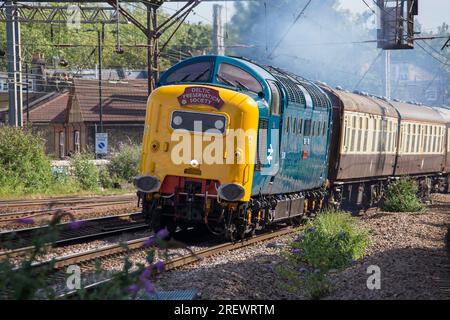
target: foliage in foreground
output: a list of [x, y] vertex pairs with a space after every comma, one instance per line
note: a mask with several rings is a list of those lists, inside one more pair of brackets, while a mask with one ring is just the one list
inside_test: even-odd
[[38, 136], [32, 133], [31, 130], [5, 126], [0, 126], [0, 195], [8, 190], [15, 190], [19, 192], [45, 191], [52, 183], [51, 164], [49, 158], [45, 155], [44, 148], [44, 141]]
[[332, 270], [341, 270], [351, 265], [353, 261], [360, 259], [363, 255], [368, 244], [368, 234], [358, 226], [356, 220], [349, 213], [338, 211], [329, 211], [321, 213], [314, 221], [308, 223], [307, 230], [301, 233], [298, 237], [291, 245], [291, 251], [286, 254], [287, 263], [277, 269], [283, 277], [287, 279], [287, 289], [294, 291], [298, 290], [301, 285], [311, 299], [319, 299], [328, 293], [331, 289], [327, 277], [327, 273]]
[[[67, 213], [55, 215], [44, 232], [35, 233], [33, 239], [34, 248], [27, 257], [23, 258], [16, 266], [9, 257], [0, 261], [0, 299], [24, 300], [37, 299], [66, 299], [68, 296], [61, 296], [61, 288], [57, 291], [55, 284], [50, 281], [54, 265], [54, 259], [46, 266], [37, 268], [32, 265], [39, 261], [45, 260], [44, 256], [48, 253], [49, 244], [54, 243], [58, 238], [59, 233], [58, 224]], [[100, 265], [96, 266], [95, 276], [112, 279], [102, 285], [90, 290], [85, 289], [81, 281], [80, 287], [70, 298], [75, 299], [98, 300], [112, 299], [116, 300], [123, 299], [134, 299], [138, 297], [145, 298], [155, 293], [154, 280], [157, 274], [164, 271], [165, 265], [164, 260], [156, 260], [156, 251], [167, 260], [167, 252], [170, 242], [165, 240], [168, 234], [168, 230], [164, 229], [149, 238], [141, 245], [146, 251], [146, 263], [133, 265], [128, 254], [124, 256], [122, 270], [112, 275], [102, 269]], [[80, 221], [73, 220], [68, 226], [74, 230], [81, 227]], [[14, 249], [11, 242], [2, 244], [2, 248]], [[26, 224], [33, 222], [26, 219], [21, 219], [17, 221]], [[127, 244], [122, 244], [123, 250], [128, 250]], [[71, 282], [68, 273], [67, 282]], [[81, 274], [81, 280], [85, 275]]]
[[390, 212], [417, 212], [423, 209], [424, 205], [420, 200], [417, 195], [418, 191], [418, 187], [414, 179], [408, 178], [404, 178], [393, 182], [388, 186], [385, 192], [383, 205], [382, 206], [383, 210]]

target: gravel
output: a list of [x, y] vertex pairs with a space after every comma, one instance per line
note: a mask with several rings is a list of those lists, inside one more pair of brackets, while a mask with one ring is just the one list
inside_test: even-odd
[[[433, 199], [433, 205], [428, 206], [424, 212], [415, 214], [409, 213], [388, 213], [372, 210], [359, 216], [360, 225], [370, 231], [370, 243], [365, 257], [348, 268], [340, 272], [334, 272], [329, 275], [332, 291], [325, 299], [449, 299], [440, 287], [443, 282], [450, 283], [450, 261], [446, 250], [445, 239], [450, 222], [450, 195], [436, 195]], [[285, 290], [281, 277], [273, 268], [282, 265], [284, 259], [280, 256], [294, 236], [285, 236], [271, 241], [225, 253], [173, 271], [164, 273], [158, 277], [157, 288], [161, 290], [170, 290], [197, 289], [202, 299], [266, 299], [270, 300], [289, 299], [306, 299], [306, 295], [302, 287], [294, 294]], [[370, 266], [378, 266], [381, 271], [381, 290], [370, 290], [366, 287], [369, 275], [366, 270]]]

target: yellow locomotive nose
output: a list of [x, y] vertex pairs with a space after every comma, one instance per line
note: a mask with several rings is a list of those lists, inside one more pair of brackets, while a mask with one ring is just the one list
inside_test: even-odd
[[259, 110], [256, 102], [246, 94], [223, 88], [203, 85], [172, 85], [158, 88], [151, 95], [148, 102], [140, 170], [140, 176], [135, 183], [138, 190], [145, 192], [158, 192], [162, 194], [174, 194], [186, 185], [186, 181], [192, 181], [198, 184], [198, 187], [187, 186], [195, 193], [216, 193], [221, 198], [228, 201], [250, 201], [256, 151]]

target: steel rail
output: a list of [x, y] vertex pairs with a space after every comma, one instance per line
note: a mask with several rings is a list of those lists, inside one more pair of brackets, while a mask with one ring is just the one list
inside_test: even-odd
[[[217, 245], [180, 257], [167, 261], [165, 265], [165, 270], [168, 271], [176, 269], [199, 261], [203, 259], [217, 255], [225, 252], [239, 249], [256, 244], [260, 242], [267, 241], [279, 237], [290, 234], [296, 231], [293, 227], [287, 227], [280, 230], [273, 231], [258, 235], [248, 239], [233, 243], [225, 243]], [[103, 258], [113, 255], [132, 251], [146, 250], [141, 246], [148, 237], [127, 242], [128, 250], [119, 245], [115, 245], [88, 252], [60, 258], [55, 263], [55, 268], [58, 269], [74, 264], [85, 263], [94, 259]], [[97, 282], [86, 285], [85, 290], [92, 290], [113, 280], [111, 277]], [[71, 291], [58, 296], [61, 298], [69, 298], [75, 295], [77, 291]], [[49, 262], [43, 262], [48, 264]]]
[[112, 199], [123, 200], [134, 199], [137, 197], [133, 194], [123, 194], [125, 195], [101, 196], [72, 197], [71, 196], [65, 197], [60, 197], [37, 199], [33, 199], [21, 200], [17, 199], [5, 200], [0, 200], [0, 208], [7, 208], [24, 206], [54, 205], [69, 203], [82, 203], [100, 201], [107, 201]]
[[[70, 230], [70, 222], [59, 224], [58, 228], [62, 229], [58, 240], [51, 244], [47, 244], [48, 247], [57, 247], [106, 237], [127, 232], [142, 230], [149, 227], [141, 216], [141, 212], [132, 213], [95, 218], [83, 220], [78, 220], [82, 225], [76, 230]], [[15, 249], [0, 251], [0, 259], [21, 256], [33, 250], [34, 246], [31, 245], [33, 236], [40, 232], [44, 233], [48, 229], [48, 225], [46, 226], [4, 232], [0, 232], [0, 239], [2, 242], [13, 241], [11, 242], [25, 243], [25, 246]]]

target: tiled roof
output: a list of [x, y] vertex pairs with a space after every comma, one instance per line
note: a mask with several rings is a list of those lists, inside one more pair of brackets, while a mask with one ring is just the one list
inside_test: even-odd
[[[114, 82], [108, 81], [102, 81], [102, 88], [103, 121], [112, 122], [144, 122], [145, 118], [147, 98], [147, 80], [127, 80]], [[88, 122], [95, 122], [99, 121], [99, 88], [97, 80], [74, 79], [74, 98], [78, 101], [80, 108], [83, 121]]]
[[[56, 123], [64, 123], [66, 118], [66, 110], [69, 98], [69, 93], [67, 92], [65, 93], [60, 93], [50, 99], [43, 102], [32, 108], [29, 113], [31, 123], [49, 123], [47, 122]], [[24, 111], [23, 116], [24, 122], [27, 118], [26, 107], [24, 104]]]

